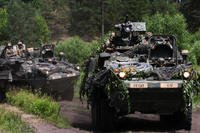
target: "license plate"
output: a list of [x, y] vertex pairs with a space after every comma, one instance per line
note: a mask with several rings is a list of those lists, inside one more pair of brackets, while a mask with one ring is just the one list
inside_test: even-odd
[[148, 88], [148, 84], [146, 83], [130, 83], [130, 86], [128, 87], [133, 88]]
[[161, 83], [160, 86], [162, 88], [178, 88], [178, 83]]

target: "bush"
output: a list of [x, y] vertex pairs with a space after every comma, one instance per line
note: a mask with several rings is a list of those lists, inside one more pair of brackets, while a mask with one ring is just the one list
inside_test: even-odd
[[189, 41], [190, 35], [188, 31], [187, 30], [187, 25], [184, 16], [180, 14], [171, 15], [167, 14], [162, 14], [156, 13], [155, 15], [151, 16], [146, 16], [144, 19], [147, 25], [147, 31], [149, 31], [153, 33], [154, 34], [171, 34], [176, 36], [177, 38], [177, 43], [179, 46], [179, 48], [187, 48], [188, 46], [187, 42]]
[[51, 98], [47, 96], [42, 95], [39, 93], [34, 94], [26, 90], [22, 90], [18, 91], [14, 90], [11, 90], [6, 94], [8, 102], [9, 103], [13, 105], [17, 106], [21, 108], [25, 111], [29, 113], [32, 113], [41, 117], [53, 123], [57, 126], [62, 128], [64, 127], [68, 127], [69, 125], [68, 121], [63, 119], [60, 115], [60, 105]]
[[8, 25], [8, 15], [6, 9], [0, 8], [0, 31], [1, 33], [3, 29], [4, 30]]
[[57, 45], [55, 50], [57, 55], [60, 52], [64, 52], [66, 59], [70, 61], [69, 62], [81, 65], [85, 62], [86, 58], [87, 59], [97, 51], [98, 47], [98, 42], [96, 41], [90, 42], [86, 42], [81, 39], [78, 37], [74, 37], [69, 39], [68, 39], [62, 42]]
[[191, 34], [190, 43], [195, 43], [196, 41], [200, 41], [200, 28], [199, 30], [192, 35]]
[[0, 32], [2, 32], [0, 35], [0, 40], [3, 44], [4, 41], [11, 41], [12, 43], [16, 43], [20, 40], [22, 41], [29, 46], [37, 46], [41, 44], [41, 42], [45, 42], [49, 40], [50, 36], [50, 32], [46, 23], [46, 21], [39, 13], [35, 8], [31, 6], [31, 4], [24, 3], [23, 1], [19, 0], [14, 0], [16, 1], [12, 1], [12, 5], [11, 3], [6, 6], [3, 7], [5, 8], [0, 9]]
[[192, 60], [194, 64], [198, 64], [199, 66], [200, 62], [200, 52], [199, 54], [200, 48], [200, 40], [193, 43], [195, 44], [192, 44], [192, 47], [190, 51], [190, 59], [194, 59]]
[[49, 41], [50, 37], [50, 32], [47, 24], [45, 20], [42, 16], [38, 15], [35, 17], [36, 28], [36, 32], [38, 37], [38, 41], [41, 43], [39, 44]]
[[18, 115], [11, 112], [7, 112], [7, 111], [1, 108], [0, 109], [0, 129], [3, 129], [1, 130], [0, 131], [0, 132], [7, 131], [5, 132], [14, 133], [31, 133], [33, 132], [32, 129], [21, 120], [20, 116], [18, 116]]

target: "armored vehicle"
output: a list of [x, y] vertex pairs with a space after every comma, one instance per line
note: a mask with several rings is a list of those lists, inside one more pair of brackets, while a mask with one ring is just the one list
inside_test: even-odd
[[[133, 33], [133, 32], [142, 38], [140, 30], [144, 29], [144, 23], [140, 23], [128, 22], [129, 27], [133, 29], [128, 31], [128, 43], [118, 43], [117, 46], [113, 46], [113, 39], [109, 40], [109, 45], [104, 46], [104, 50], [96, 57], [90, 58], [87, 64], [86, 69], [85, 84], [82, 85], [81, 92], [81, 96], [86, 95], [91, 106], [92, 122], [95, 129], [111, 129], [118, 117], [133, 113], [136, 111], [146, 114], [159, 114], [161, 120], [174, 120], [181, 124], [185, 129], [189, 130], [191, 129], [192, 113], [192, 104], [190, 92], [192, 84], [192, 80], [195, 76], [191, 63], [187, 63], [186, 58], [188, 51], [179, 52], [176, 43], [176, 38], [171, 35], [153, 35], [147, 38], [141, 39], [138, 41], [133, 41], [133, 38], [129, 38]], [[138, 27], [134, 31], [133, 27]], [[112, 50], [110, 50], [110, 46], [112, 46]], [[124, 23], [120, 25], [127, 25]]]
[[[74, 83], [79, 76], [79, 72], [74, 65], [64, 60], [56, 59], [58, 58], [54, 56], [53, 48], [52, 44], [47, 46], [43, 46], [41, 50], [41, 54], [40, 56], [36, 58], [32, 56], [29, 55], [31, 55], [28, 51], [27, 56], [23, 57], [16, 55], [18, 54], [9, 55], [8, 57], [6, 50], [7, 52], [8, 47], [6, 46], [0, 46], [0, 56], [1, 54], [0, 63], [0, 80], [4, 80], [5, 84], [9, 83], [9, 85], [13, 85], [17, 86], [22, 85], [30, 86], [33, 89], [40, 89], [41, 91], [51, 95], [55, 97], [56, 98], [61, 99], [72, 100], [74, 92]], [[4, 86], [2, 86], [2, 88], [7, 88]], [[12, 47], [8, 49], [12, 49]]]

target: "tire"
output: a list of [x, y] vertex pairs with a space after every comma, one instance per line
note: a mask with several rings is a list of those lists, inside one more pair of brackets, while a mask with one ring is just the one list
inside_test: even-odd
[[170, 122], [174, 119], [173, 118], [172, 119], [173, 115], [160, 115], [160, 121], [164, 123]]
[[183, 122], [184, 125], [183, 125], [186, 130], [191, 130], [192, 122], [192, 104], [188, 105], [187, 108], [186, 113], [184, 113], [184, 122], [183, 120], [184, 124]]
[[190, 129], [191, 131], [192, 121], [192, 104], [191, 104], [187, 106], [185, 111], [181, 111], [177, 112], [172, 115], [160, 115], [160, 121], [165, 123], [172, 122], [176, 124], [176, 123], [180, 123], [181, 128], [185, 128], [184, 129], [189, 131]]
[[5, 101], [6, 97], [5, 91], [1, 90], [0, 91], [0, 103], [3, 103]]
[[173, 116], [177, 122], [178, 121], [180, 123], [182, 128], [184, 128], [184, 129], [189, 131], [190, 129], [191, 131], [192, 121], [192, 104], [191, 104], [187, 105], [187, 106], [185, 111], [180, 111], [174, 114]]
[[115, 113], [114, 109], [110, 108], [109, 105], [108, 105], [106, 100], [101, 100], [103, 101], [93, 102], [92, 105], [91, 112], [92, 120], [92, 124], [94, 129], [96, 130], [100, 130], [109, 131], [113, 129], [114, 127], [114, 123], [116, 119]]
[[9, 88], [11, 88], [9, 83], [8, 82], [3, 80], [2, 82], [1, 80], [2, 85], [1, 83], [0, 92], [0, 103], [2, 103], [6, 101], [6, 90], [7, 92]]

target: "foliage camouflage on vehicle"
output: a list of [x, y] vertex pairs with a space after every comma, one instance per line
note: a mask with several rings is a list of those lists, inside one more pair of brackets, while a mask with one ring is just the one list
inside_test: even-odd
[[0, 71], [1, 69], [0, 76], [0, 80], [2, 81], [1, 88], [1, 93], [0, 100], [3, 100], [5, 96], [4, 96], [6, 89], [12, 85], [19, 86], [29, 86], [33, 89], [39, 89], [43, 92], [49, 94], [57, 99], [63, 99], [72, 100], [74, 92], [74, 84], [79, 75], [79, 71], [76, 66], [68, 62], [64, 59], [62, 51], [57, 58], [54, 54], [54, 45], [45, 45], [41, 47], [41, 49], [28, 48], [28, 49], [21, 52], [24, 54], [20, 55], [15, 51], [15, 45], [10, 45], [8, 46], [0, 46]]
[[166, 116], [171, 117], [182, 123], [183, 127], [189, 131], [191, 128], [192, 102], [191, 98], [195, 91], [198, 91], [195, 88], [198, 78], [197, 74], [193, 69], [191, 63], [187, 62], [188, 51], [186, 50], [179, 52], [176, 43], [176, 38], [171, 35], [152, 35], [152, 33], [146, 32], [144, 23], [132, 22], [128, 21], [126, 17], [125, 23], [115, 25], [116, 31], [115, 33], [111, 33], [111, 35], [107, 42], [102, 46], [103, 50], [95, 57], [89, 59], [86, 66], [86, 72], [83, 84], [82, 85], [80, 93], [81, 97], [85, 96], [88, 98], [88, 102], [91, 106], [92, 114], [92, 122], [95, 128], [105, 129], [112, 128], [113, 124], [117, 117], [125, 115], [139, 111], [143, 113], [152, 113], [159, 114], [162, 121]]

